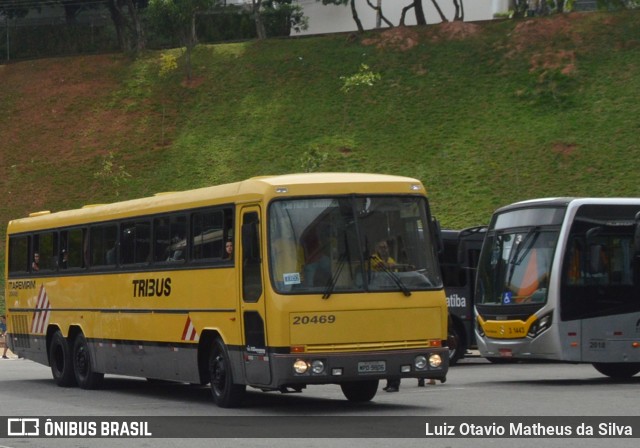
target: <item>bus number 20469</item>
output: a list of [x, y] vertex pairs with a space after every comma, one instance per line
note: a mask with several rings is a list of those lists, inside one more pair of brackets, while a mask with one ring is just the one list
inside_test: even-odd
[[293, 316], [293, 325], [321, 324], [333, 324], [336, 320], [336, 315], [313, 315], [311, 316], [305, 315], [301, 316]]

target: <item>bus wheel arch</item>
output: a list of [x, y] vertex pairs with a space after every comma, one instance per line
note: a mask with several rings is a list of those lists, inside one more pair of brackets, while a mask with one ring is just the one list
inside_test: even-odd
[[616, 380], [621, 380], [628, 379], [640, 372], [640, 363], [593, 363], [593, 367], [599, 372], [604, 375]]
[[61, 387], [71, 387], [77, 385], [73, 366], [72, 353], [72, 349], [67, 338], [65, 338], [59, 328], [55, 327], [48, 328], [47, 336], [48, 358], [53, 378], [57, 385]]
[[214, 401], [219, 407], [226, 408], [237, 407], [241, 405], [245, 395], [247, 385], [234, 383], [234, 381], [231, 363], [227, 348], [222, 339], [218, 337], [214, 339], [209, 354], [209, 370], [211, 386], [211, 390]]
[[200, 336], [198, 343], [198, 350], [197, 359], [199, 376], [201, 385], [205, 385], [210, 383], [211, 378], [209, 366], [209, 358], [214, 343], [216, 339], [221, 339], [221, 336], [217, 330], [204, 330]]

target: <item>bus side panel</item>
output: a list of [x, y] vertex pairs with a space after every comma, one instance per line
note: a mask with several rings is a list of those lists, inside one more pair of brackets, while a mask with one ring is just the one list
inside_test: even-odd
[[581, 344], [582, 350], [582, 362], [597, 362], [640, 362], [640, 349], [633, 347], [632, 343], [640, 341], [640, 313], [631, 313], [629, 314], [608, 316], [582, 320]]

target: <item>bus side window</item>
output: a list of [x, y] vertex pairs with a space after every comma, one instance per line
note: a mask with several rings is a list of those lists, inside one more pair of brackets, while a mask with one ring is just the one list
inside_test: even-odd
[[85, 267], [83, 252], [85, 233], [85, 229], [77, 228], [61, 232], [60, 266], [61, 269], [76, 269]]
[[257, 302], [262, 294], [261, 260], [260, 249], [259, 221], [257, 212], [250, 212], [243, 215], [242, 234], [243, 284], [243, 300], [246, 302]]
[[140, 264], [150, 262], [149, 258], [151, 253], [150, 240], [150, 222], [145, 220], [138, 221], [130, 221], [121, 224], [120, 245], [120, 261], [122, 265], [131, 264]]
[[114, 266], [117, 259], [116, 255], [117, 249], [117, 225], [113, 224], [107, 224], [109, 225], [95, 226], [90, 229], [90, 242], [91, 266]]
[[23, 236], [16, 237], [12, 236], [9, 240], [9, 267], [8, 265], [9, 274], [23, 274], [28, 272], [30, 263], [29, 260], [29, 237]]
[[180, 215], [178, 216], [173, 216], [158, 218], [154, 219], [154, 262], [160, 262], [169, 261], [167, 262], [184, 261], [186, 258], [186, 228], [187, 230], [186, 216]]

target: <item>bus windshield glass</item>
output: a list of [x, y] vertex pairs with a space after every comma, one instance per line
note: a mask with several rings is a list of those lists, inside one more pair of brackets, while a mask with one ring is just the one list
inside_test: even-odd
[[542, 303], [546, 302], [548, 282], [553, 257], [558, 234], [558, 230], [548, 230], [538, 227], [512, 229], [489, 234], [485, 243], [485, 250], [480, 261], [478, 275], [478, 295], [475, 300], [479, 303], [489, 305], [513, 305], [531, 303]]
[[269, 210], [269, 253], [271, 278], [275, 290], [280, 293], [321, 293], [326, 298], [337, 292], [398, 291], [410, 296], [412, 290], [442, 288], [441, 276], [433, 248], [427, 212], [427, 205], [424, 198], [412, 196], [345, 196], [279, 200], [272, 203]]

